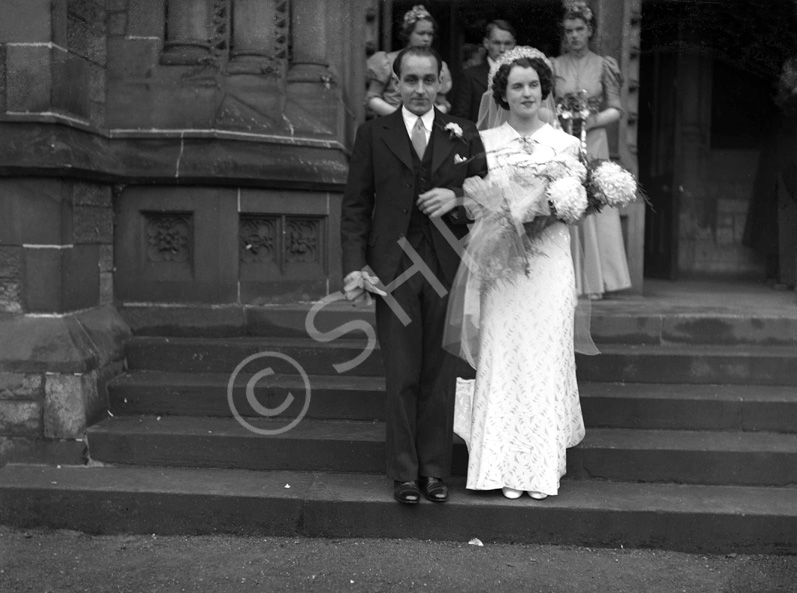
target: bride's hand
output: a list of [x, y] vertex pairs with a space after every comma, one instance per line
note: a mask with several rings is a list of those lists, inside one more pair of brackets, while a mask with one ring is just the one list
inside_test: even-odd
[[417, 203], [420, 210], [431, 218], [439, 218], [453, 209], [456, 205], [456, 195], [453, 190], [446, 188], [434, 188], [419, 195]]

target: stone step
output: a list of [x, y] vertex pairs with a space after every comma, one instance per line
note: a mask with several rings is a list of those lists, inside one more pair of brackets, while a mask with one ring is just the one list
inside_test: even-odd
[[[182, 373], [163, 371], [132, 371], [116, 377], [108, 386], [110, 411], [115, 415], [168, 415], [233, 417], [228, 397], [230, 375], [218, 373]], [[339, 375], [321, 376], [309, 376], [311, 402], [307, 412], [307, 418], [354, 420], [384, 420], [384, 378], [377, 376], [364, 377]], [[304, 404], [305, 384], [302, 378], [294, 374], [278, 374], [254, 382], [253, 389], [258, 402], [268, 408], [278, 408], [290, 394], [294, 399], [281, 416], [288, 418], [298, 416]], [[254, 375], [240, 375], [233, 385], [233, 406], [243, 417], [256, 417], [260, 415], [247, 401], [246, 389]]]
[[594, 547], [656, 548], [699, 553], [797, 553], [797, 488], [647, 484], [594, 481], [564, 481], [559, 495], [539, 502], [527, 497], [510, 501], [497, 492], [466, 492], [462, 479], [451, 479], [451, 500], [443, 506], [425, 502], [409, 507], [392, 502], [390, 480], [376, 475], [142, 467], [62, 467], [10, 465], [0, 469], [0, 522], [22, 528], [46, 527], [100, 534], [208, 534], [227, 533], [256, 536], [392, 538], [466, 542], [476, 537], [488, 544], [492, 542], [576, 545]]
[[[270, 367], [275, 373], [300, 375], [297, 365], [306, 373], [312, 375], [326, 375], [345, 374], [355, 376], [383, 376], [384, 372], [378, 344], [370, 348], [365, 340], [340, 340], [324, 343], [308, 338], [229, 338], [223, 339], [195, 338], [136, 337], [127, 342], [126, 351], [128, 368], [134, 370], [140, 369], [170, 371], [232, 373], [250, 357], [259, 357], [241, 367], [240, 372], [255, 373]], [[348, 371], [348, 363], [359, 358], [364, 360], [354, 368]], [[347, 365], [346, 373], [339, 373], [335, 365]], [[287, 355], [291, 360], [279, 358]]]
[[[797, 345], [797, 307], [759, 310], [752, 310], [748, 307], [726, 307], [719, 292], [713, 307], [670, 304], [646, 298], [610, 300], [592, 303], [592, 336], [599, 343], [655, 344], [670, 343], [698, 344], [702, 343], [725, 344]], [[308, 337], [308, 317], [312, 304], [298, 304], [263, 306], [233, 306], [223, 307], [193, 306], [166, 307], [127, 304], [120, 307], [120, 312], [136, 335], [230, 337], [237, 336]], [[349, 322], [364, 322], [375, 327], [374, 308], [354, 308], [340, 301], [325, 306], [310, 318], [309, 326], [323, 333], [331, 332]]]
[[[797, 394], [792, 386], [697, 385], [581, 382], [580, 387], [582, 409], [587, 427], [797, 432]], [[232, 417], [228, 399], [229, 375], [217, 373], [183, 373], [163, 371], [133, 371], [119, 376], [109, 384], [110, 411], [115, 415], [168, 415]], [[307, 413], [307, 418], [384, 421], [384, 379], [380, 377], [333, 376], [309, 376], [311, 400]], [[297, 375], [275, 375], [253, 383], [258, 403], [270, 408], [278, 408], [290, 394], [294, 399], [281, 416], [289, 419], [298, 416], [304, 404], [305, 385]], [[244, 417], [256, 417], [260, 414], [247, 402], [245, 388], [253, 378], [252, 374], [240, 376], [233, 386], [233, 404], [237, 412]]]
[[[190, 338], [139, 337], [131, 339], [126, 348], [128, 369], [147, 370], [232, 373], [238, 369], [242, 372], [253, 373], [269, 368], [276, 373], [323, 375], [341, 374], [363, 376], [383, 376], [383, 367], [378, 346], [369, 349], [365, 340], [339, 340], [323, 343], [307, 338], [228, 338], [224, 339]], [[797, 385], [797, 346], [616, 345], [604, 343], [598, 356], [577, 356], [578, 378], [583, 381], [661, 383]]]
[[[121, 416], [107, 419], [89, 429], [88, 440], [90, 459], [105, 463], [185, 467], [212, 467], [236, 469], [383, 473], [385, 464], [384, 423], [305, 419], [289, 430], [287, 421], [247, 418], [248, 428], [231, 418], [164, 416]], [[568, 477], [573, 478], [706, 484], [765, 485], [775, 486], [797, 484], [797, 434], [709, 431], [614, 429], [589, 429], [583, 443], [568, 452]], [[453, 473], [464, 476], [467, 468], [467, 452], [461, 440], [457, 438], [454, 447]]]

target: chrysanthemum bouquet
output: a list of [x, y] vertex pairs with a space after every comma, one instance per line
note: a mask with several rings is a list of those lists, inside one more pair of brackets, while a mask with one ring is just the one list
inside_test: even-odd
[[596, 211], [600, 211], [603, 206], [615, 207], [619, 208], [627, 206], [636, 200], [639, 194], [639, 190], [636, 180], [632, 174], [617, 163], [607, 160], [594, 159], [589, 164], [585, 187], [588, 195], [592, 197], [592, 201], [596, 204]]
[[547, 196], [553, 217], [567, 224], [576, 224], [589, 215], [599, 212], [605, 207], [624, 207], [635, 201], [640, 193], [637, 183], [633, 175], [618, 164], [608, 160], [596, 159], [582, 161], [568, 154], [558, 156], [545, 165], [540, 174], [548, 180]]
[[[499, 279], [508, 279], [518, 272], [528, 270], [529, 256], [536, 251], [535, 243], [547, 227], [558, 221], [575, 225], [589, 215], [599, 212], [605, 207], [624, 207], [636, 200], [640, 192], [632, 174], [616, 163], [606, 160], [586, 160], [567, 153], [561, 153], [546, 163], [536, 163], [521, 159], [515, 160], [510, 158], [506, 165], [512, 172], [508, 183], [497, 184], [480, 178], [466, 179], [463, 189], [477, 215], [477, 226], [471, 232], [469, 251], [470, 261], [478, 263], [474, 272], [487, 283]], [[529, 152], [531, 148], [523, 146], [519, 152]]]

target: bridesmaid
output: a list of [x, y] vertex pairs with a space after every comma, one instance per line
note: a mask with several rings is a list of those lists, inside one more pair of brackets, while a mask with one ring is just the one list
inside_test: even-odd
[[[554, 92], [557, 100], [585, 90], [592, 113], [585, 122], [587, 151], [591, 158], [610, 159], [606, 127], [620, 120], [623, 110], [620, 95], [622, 76], [615, 59], [598, 55], [590, 51], [588, 45], [593, 32], [593, 15], [586, 3], [577, 1], [567, 6], [562, 25], [566, 43], [566, 53], [552, 60], [555, 74]], [[631, 284], [618, 210], [614, 208], [606, 208], [599, 214], [587, 217], [574, 234], [574, 256], [578, 294], [586, 294], [592, 299], [601, 299], [604, 293], [629, 288]]]
[[[388, 53], [382, 51], [374, 53], [367, 61], [368, 78], [369, 82], [366, 94], [366, 105], [369, 111], [380, 116], [387, 115], [397, 110], [401, 105], [401, 97], [394, 84], [393, 63], [400, 50]], [[423, 5], [416, 5], [404, 15], [399, 35], [405, 42], [407, 47], [431, 47], [437, 28], [437, 22]], [[447, 114], [451, 106], [444, 96], [452, 89], [452, 78], [447, 64], [443, 62], [440, 78], [441, 87], [436, 100], [437, 109]]]

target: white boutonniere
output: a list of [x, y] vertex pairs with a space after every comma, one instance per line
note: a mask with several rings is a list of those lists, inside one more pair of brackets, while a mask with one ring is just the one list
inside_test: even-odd
[[464, 162], [468, 160], [466, 158], [459, 155], [460, 154], [455, 154], [454, 157], [454, 162], [455, 164], [459, 164]]
[[451, 138], [462, 139], [463, 137], [463, 130], [458, 124], [453, 122], [450, 122], [445, 125], [444, 130], [448, 132]]

